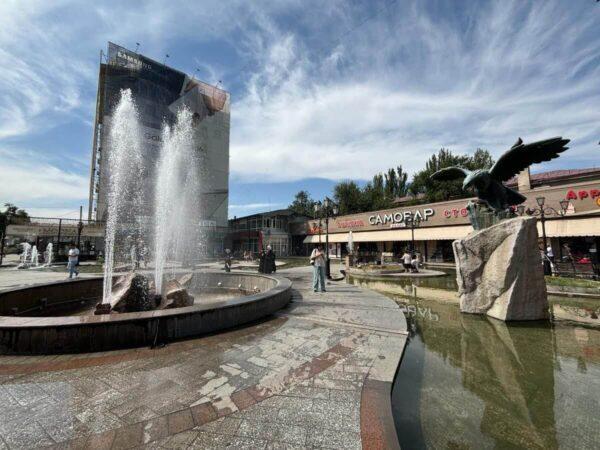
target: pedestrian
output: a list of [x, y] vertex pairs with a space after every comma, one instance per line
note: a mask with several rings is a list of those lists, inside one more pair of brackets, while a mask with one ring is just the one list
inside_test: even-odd
[[410, 272], [412, 267], [412, 259], [410, 253], [406, 249], [405, 251], [401, 258], [403, 263], [403, 266], [405, 270], [405, 272]]
[[259, 263], [258, 272], [261, 273], [265, 273], [265, 253], [264, 249], [261, 248], [260, 252], [259, 253]]
[[276, 271], [276, 266], [275, 262], [276, 256], [272, 249], [270, 245], [267, 245], [267, 251], [265, 255], [264, 269], [264, 273], [270, 274], [271, 273], [275, 273]]
[[415, 253], [414, 255], [413, 253], [411, 262], [412, 272], [417, 273], [419, 272], [419, 260], [416, 255]]
[[231, 272], [232, 258], [230, 249], [226, 249], [225, 252], [225, 257], [224, 268], [226, 272]]
[[553, 250], [551, 245], [549, 244], [547, 247], [547, 249], [546, 254], [550, 261], [553, 262], [554, 262], [554, 255]]
[[68, 259], [68, 263], [67, 267], [69, 271], [69, 279], [73, 278], [73, 274], [78, 277], [79, 273], [77, 270], [78, 261], [79, 255], [79, 251], [73, 243], [69, 244]]
[[313, 291], [316, 292], [319, 290], [322, 292], [326, 292], [325, 285], [325, 256], [322, 245], [320, 243], [312, 252], [310, 258], [310, 264], [313, 265]]
[[592, 247], [589, 249], [590, 257], [591, 262], [594, 275], [596, 278], [600, 277], [600, 263], [597, 248], [597, 244], [594, 243]]

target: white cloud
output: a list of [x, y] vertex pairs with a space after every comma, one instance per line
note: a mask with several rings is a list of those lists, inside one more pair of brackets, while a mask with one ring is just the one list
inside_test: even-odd
[[[233, 93], [231, 155], [232, 178], [243, 181], [288, 181], [311, 177], [368, 179], [377, 171], [399, 164], [416, 171], [430, 154], [443, 145], [464, 153], [483, 146], [497, 155], [521, 136], [527, 141], [559, 134], [572, 139], [572, 149], [558, 161], [542, 166], [549, 169], [597, 164], [600, 129], [600, 51], [598, 6], [590, 2], [500, 0], [469, 4], [458, 12], [453, 1], [360, 2], [303, 0], [247, 2], [195, 1], [190, 0], [125, 2], [111, 1], [87, 2], [74, 0], [38, 1], [3, 0], [0, 4], [0, 147], [0, 196], [15, 202], [82, 201], [87, 198], [87, 169], [73, 174], [27, 151], [27, 145], [14, 142], [77, 117], [89, 125], [94, 113], [99, 49], [109, 40], [131, 47], [140, 41], [141, 51], [158, 59], [168, 51], [173, 57], [184, 43], [189, 73], [201, 66], [206, 76], [244, 88]], [[221, 63], [210, 64], [205, 57], [206, 48], [227, 53]], [[90, 138], [81, 147], [82, 158], [87, 162]], [[250, 210], [243, 205], [231, 205], [231, 209]], [[18, 157], [7, 159], [7, 151]]]
[[30, 212], [34, 209], [50, 214], [54, 211], [53, 215], [73, 210], [77, 208], [54, 207], [58, 205], [80, 204], [87, 206], [89, 182], [88, 178], [82, 174], [66, 171], [52, 164], [44, 155], [37, 152], [12, 148], [4, 150], [0, 148], [0, 205], [9, 202], [26, 209]]
[[[597, 38], [600, 20], [592, 11], [594, 5], [577, 5], [566, 2], [503, 2], [484, 4], [457, 20], [450, 2], [436, 15], [427, 9], [427, 2], [402, 2], [397, 8], [366, 23], [327, 53], [313, 57], [314, 52], [296, 36], [271, 25], [262, 32], [270, 38], [254, 41], [271, 43], [261, 51], [263, 67], [248, 80], [247, 95], [233, 105], [231, 163], [232, 171], [242, 179], [283, 181], [312, 177], [365, 179], [393, 165], [401, 164], [410, 171], [418, 170], [429, 155], [443, 146], [462, 152], [472, 152], [478, 147], [488, 148], [496, 157], [520, 136], [528, 141], [561, 135], [572, 139], [571, 150], [561, 159], [543, 167], [550, 168], [598, 164], [597, 142], [600, 132], [600, 90], [600, 42]], [[343, 20], [342, 25], [330, 24], [337, 30], [348, 26]]]

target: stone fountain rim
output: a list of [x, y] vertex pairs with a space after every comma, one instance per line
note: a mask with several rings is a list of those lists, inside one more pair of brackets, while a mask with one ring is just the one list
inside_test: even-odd
[[[292, 283], [289, 279], [275, 275], [252, 273], [241, 271], [234, 271], [226, 273], [216, 270], [197, 270], [193, 273], [213, 273], [226, 277], [234, 275], [242, 275], [247, 277], [271, 279], [276, 282], [275, 286], [265, 291], [207, 305], [195, 305], [171, 309], [98, 315], [41, 317], [29, 316], [0, 316], [0, 328], [8, 329], [31, 328], [64, 327], [87, 325], [91, 326], [112, 323], [143, 321], [204, 312], [214, 311], [231, 308], [260, 301], [291, 289]], [[0, 290], [0, 297], [4, 294], [49, 286], [97, 280], [104, 278], [99, 276], [31, 285], [15, 288]]]

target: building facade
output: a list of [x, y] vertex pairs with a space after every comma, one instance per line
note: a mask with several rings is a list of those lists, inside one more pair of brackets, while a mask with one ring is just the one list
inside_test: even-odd
[[143, 216], [152, 217], [155, 194], [155, 175], [161, 142], [163, 124], [174, 125], [177, 111], [182, 105], [188, 107], [193, 113], [194, 144], [197, 149], [197, 170], [202, 184], [197, 206], [197, 225], [203, 234], [222, 241], [227, 229], [229, 161], [230, 109], [230, 95], [222, 89], [200, 81], [177, 70], [110, 42], [104, 60], [101, 55], [91, 165], [89, 203], [89, 220], [102, 221], [106, 220], [109, 180], [111, 175], [107, 154], [110, 150], [108, 143], [111, 121], [122, 89], [130, 89], [137, 108], [143, 137], [144, 165], [144, 186], [141, 193]]
[[[469, 199], [459, 199], [444, 202], [407, 206], [401, 203], [395, 208], [337, 217], [329, 220], [329, 231], [330, 255], [343, 256], [346, 252], [350, 232], [359, 257], [367, 261], [381, 260], [382, 254], [398, 256], [411, 247], [414, 238], [415, 249], [425, 262], [454, 262], [452, 241], [464, 237], [473, 231], [469, 221], [466, 206]], [[559, 202], [564, 199], [569, 200], [569, 206], [564, 216], [548, 211], [545, 224], [546, 235], [555, 255], [561, 257], [566, 243], [575, 257], [584, 257], [592, 246], [600, 247], [600, 169], [585, 169], [579, 170], [549, 172], [530, 176], [527, 171], [507, 184], [520, 190], [527, 198], [525, 206], [532, 209], [538, 207], [536, 198], [544, 197], [546, 207], [550, 207], [557, 211], [561, 209]], [[326, 232], [324, 223], [317, 220], [307, 222], [308, 234], [303, 243], [311, 246], [319, 242], [326, 243]], [[418, 218], [420, 222], [418, 227], [413, 228], [407, 224], [409, 218]], [[542, 236], [541, 222], [538, 222], [538, 235]]]
[[298, 216], [288, 209], [274, 211], [256, 214], [239, 218], [235, 217], [229, 221], [229, 232], [226, 239], [226, 246], [232, 250], [236, 255], [242, 255], [245, 251], [256, 255], [269, 244], [277, 256], [298, 256], [304, 254], [303, 241], [307, 233], [307, 218], [303, 216]]

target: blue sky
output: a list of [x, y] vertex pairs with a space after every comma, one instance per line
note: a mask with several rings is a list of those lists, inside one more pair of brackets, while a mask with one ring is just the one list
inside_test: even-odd
[[472, 152], [478, 147], [488, 148], [496, 157], [520, 136], [527, 142], [557, 135], [572, 139], [571, 148], [561, 159], [533, 168], [539, 170], [600, 166], [600, 4], [592, 0], [488, 1], [427, 0], [365, 1], [334, 0], [244, 1], [55, 1], [2, 0], [0, 8], [0, 204], [9, 201], [28, 208], [33, 215], [75, 215], [80, 204], [87, 208], [89, 165], [99, 54], [109, 40], [133, 49], [139, 41], [141, 53], [161, 61], [168, 52], [168, 64], [210, 82], [220, 80], [232, 96], [230, 217], [287, 206], [297, 190], [305, 189], [318, 199], [329, 193], [337, 179], [367, 180], [376, 172], [401, 164], [411, 173], [443, 145], [457, 152]]

